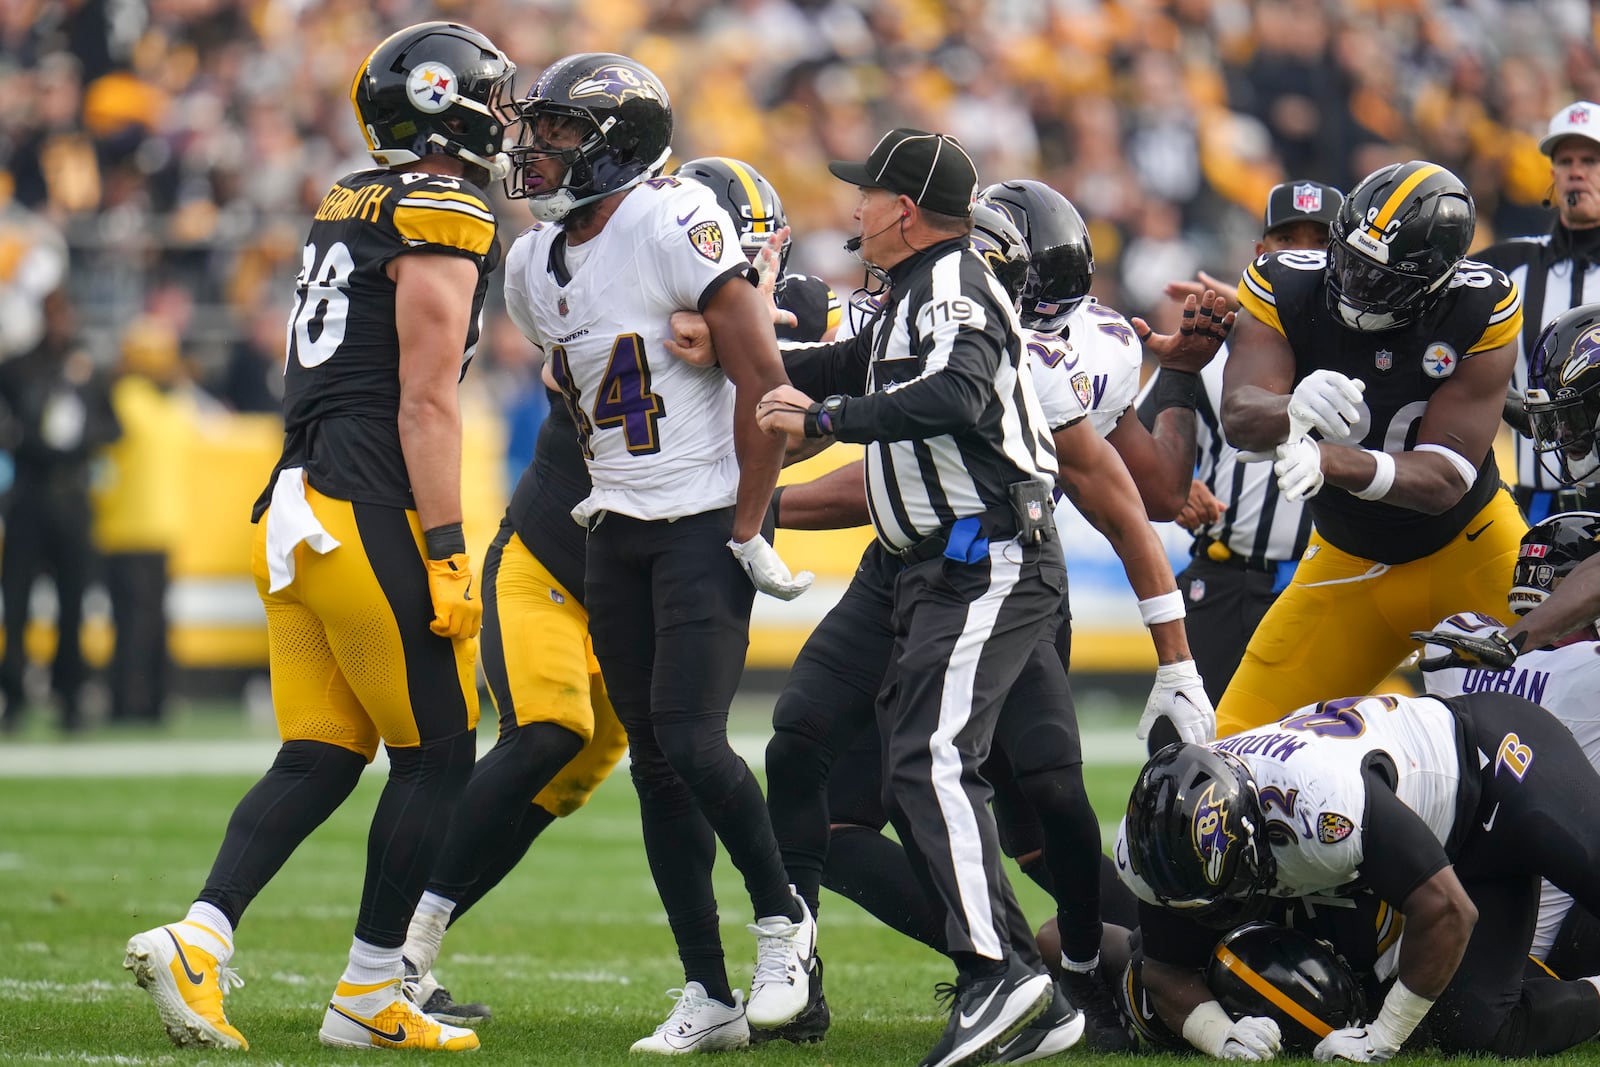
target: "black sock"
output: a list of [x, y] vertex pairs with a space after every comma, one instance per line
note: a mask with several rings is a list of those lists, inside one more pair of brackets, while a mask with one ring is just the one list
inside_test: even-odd
[[1054, 898], [1055, 892], [1055, 884], [1048, 866], [1045, 862], [1042, 849], [1024, 861], [1018, 861], [1018, 868], [1035, 883]]
[[946, 941], [943, 918], [929, 899], [901, 845], [875, 830], [857, 826], [841, 826], [833, 828], [823, 882], [829, 889], [854, 902], [889, 927], [940, 952], [945, 952]]
[[486, 862], [473, 884], [453, 898], [454, 904], [450, 920], [452, 925], [498, 884], [514, 869], [539, 835], [555, 821], [556, 817], [539, 805], [531, 803], [524, 805], [523, 816], [509, 836], [492, 844], [487, 851]]
[[997, 977], [1005, 974], [1008, 969], [1007, 961], [990, 959], [971, 952], [953, 952], [951, 957], [962, 977], [969, 981]]
[[799, 732], [779, 728], [768, 744], [766, 755], [768, 804], [773, 829], [789, 881], [816, 915], [829, 845], [828, 776], [833, 761], [825, 745]]
[[[803, 916], [799, 905], [788, 887], [787, 877], [767, 815], [765, 802], [759, 784], [740, 759], [742, 778], [731, 794], [719, 803], [701, 804], [706, 817], [743, 876], [756, 919], [782, 915], [793, 921], [799, 921]], [[752, 812], [759, 813], [759, 818], [751, 817]]]
[[1101, 845], [1098, 821], [1083, 786], [1081, 765], [1071, 765], [1019, 776], [1016, 784], [1038, 812], [1044, 839], [1043, 862], [1048, 868], [1052, 896], [1057, 905], [1058, 925], [1064, 959], [1078, 961], [1090, 960], [1098, 953], [1102, 934], [1100, 912]]
[[408, 923], [429, 877], [461, 793], [469, 778], [475, 757], [475, 735], [469, 731], [448, 739], [425, 743], [417, 747], [389, 748], [390, 773], [374, 814], [368, 842], [366, 877], [355, 931], [357, 938], [380, 947], [398, 947], [404, 944]]
[[367, 762], [362, 755], [322, 741], [285, 741], [268, 771], [236, 805], [205, 886], [197, 899], [216, 906], [236, 928], [249, 904], [305, 838], [326, 820], [353, 791]]
[[642, 759], [633, 763], [634, 783], [640, 798], [643, 839], [653, 878], [677, 946], [687, 981], [699, 981], [711, 997], [731, 1005], [732, 991], [728, 982], [711, 876], [716, 844], [714, 833], [683, 782], [669, 773], [642, 781], [637, 777]]
[[[459, 802], [427, 888], [457, 903], [456, 915], [460, 913], [462, 899], [470, 895], [474, 902], [509, 872], [537, 834], [523, 838], [519, 828], [528, 816], [532, 800], [585, 745], [581, 735], [554, 723], [538, 722], [504, 731], [494, 747], [475, 766]], [[479, 888], [491, 866], [504, 865], [493, 880]], [[508, 858], [506, 850], [520, 844], [520, 850]]]

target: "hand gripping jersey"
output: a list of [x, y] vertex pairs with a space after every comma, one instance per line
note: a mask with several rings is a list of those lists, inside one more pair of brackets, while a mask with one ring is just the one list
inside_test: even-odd
[[[1255, 780], [1276, 867], [1276, 881], [1268, 892], [1277, 897], [1300, 897], [1337, 890], [1358, 878], [1363, 857], [1362, 827], [1366, 814], [1365, 769], [1376, 761], [1395, 784], [1397, 797], [1423, 820], [1441, 843], [1446, 843], [1455, 824], [1460, 771], [1455, 715], [1438, 700], [1387, 695], [1335, 700], [1302, 708], [1277, 722], [1214, 741], [1210, 747], [1233, 754], [1244, 762]], [[1119, 828], [1114, 858], [1123, 881], [1144, 901], [1159, 903], [1129, 864], [1125, 820]]]
[[385, 270], [394, 257], [412, 251], [464, 256], [478, 264], [479, 276], [462, 363], [463, 375], [475, 349], [488, 276], [500, 262], [496, 223], [483, 193], [465, 180], [431, 174], [368, 170], [343, 177], [329, 190], [316, 213], [304, 248], [287, 339], [284, 409], [285, 439], [283, 454], [252, 514], [255, 519], [266, 509], [279, 468], [300, 466], [310, 486], [335, 499], [409, 508], [414, 506], [399, 436], [399, 345], [395, 322], [395, 284]]
[[507, 259], [506, 294], [508, 312], [525, 335], [544, 350], [577, 427], [594, 490], [572, 513], [580, 523], [604, 509], [646, 520], [673, 519], [731, 505], [737, 496], [738, 470], [733, 441], [734, 387], [719, 367], [696, 368], [671, 356], [661, 344], [671, 336], [669, 320], [675, 310], [701, 310], [722, 282], [749, 273], [731, 221], [702, 184], [666, 177], [648, 180], [626, 195], [600, 233], [576, 249], [567, 249], [562, 225], [537, 223], [517, 238]]
[[1123, 315], [1088, 298], [1069, 316], [1066, 326], [1057, 334], [1023, 330], [1024, 347], [1033, 364], [1033, 380], [1051, 430], [1057, 429], [1086, 412], [1099, 436], [1107, 436], [1134, 401], [1139, 389], [1143, 347]]
[[[1348, 444], [1395, 454], [1413, 448], [1429, 397], [1473, 354], [1501, 347], [1516, 338], [1522, 322], [1520, 295], [1502, 271], [1471, 260], [1462, 260], [1441, 299], [1412, 326], [1381, 332], [1359, 332], [1343, 326], [1326, 301], [1326, 253], [1319, 250], [1293, 250], [1264, 254], [1247, 267], [1238, 291], [1240, 306], [1284, 336], [1294, 351], [1296, 384], [1316, 369], [1334, 370], [1365, 383], [1361, 417]], [[1425, 557], [1451, 541], [1486, 504], [1500, 485], [1492, 450], [1483, 458], [1475, 483], [1455, 506], [1437, 516], [1374, 501], [1365, 501], [1330, 485], [1310, 500], [1315, 526], [1327, 541], [1352, 555], [1394, 565]]]

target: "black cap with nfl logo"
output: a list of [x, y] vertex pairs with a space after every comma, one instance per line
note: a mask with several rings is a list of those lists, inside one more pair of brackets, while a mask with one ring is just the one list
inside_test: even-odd
[[865, 162], [834, 161], [829, 164], [830, 173], [844, 181], [864, 188], [882, 188], [907, 197], [920, 207], [945, 215], [964, 218], [971, 215], [978, 188], [978, 180], [975, 165], [958, 140], [951, 136], [909, 128], [897, 128], [884, 135], [869, 154]]
[[1330, 227], [1344, 200], [1344, 196], [1336, 187], [1313, 181], [1289, 181], [1275, 186], [1269, 193], [1262, 232], [1263, 236], [1280, 227], [1305, 220]]

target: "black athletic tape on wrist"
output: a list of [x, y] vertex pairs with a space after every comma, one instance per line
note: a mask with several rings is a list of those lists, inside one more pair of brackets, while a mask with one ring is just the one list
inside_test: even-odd
[[774, 488], [769, 502], [769, 515], [775, 528], [781, 527], [781, 499], [786, 487], [781, 485]]
[[465, 554], [466, 548], [462, 524], [458, 522], [439, 526], [423, 531], [428, 558], [435, 560], [447, 559], [456, 554]]
[[1171, 370], [1163, 367], [1159, 374], [1153, 396], [1155, 409], [1157, 413], [1168, 408], [1194, 409], [1197, 404], [1199, 377], [1196, 373]]

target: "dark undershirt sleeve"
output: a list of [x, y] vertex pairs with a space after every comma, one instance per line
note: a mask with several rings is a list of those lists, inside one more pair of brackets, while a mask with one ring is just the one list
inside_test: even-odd
[[1401, 801], [1389, 787], [1379, 771], [1370, 768], [1364, 775], [1366, 791], [1366, 816], [1362, 827], [1363, 857], [1360, 875], [1379, 897], [1399, 908], [1413, 891], [1451, 862], [1444, 848], [1424, 821]]

